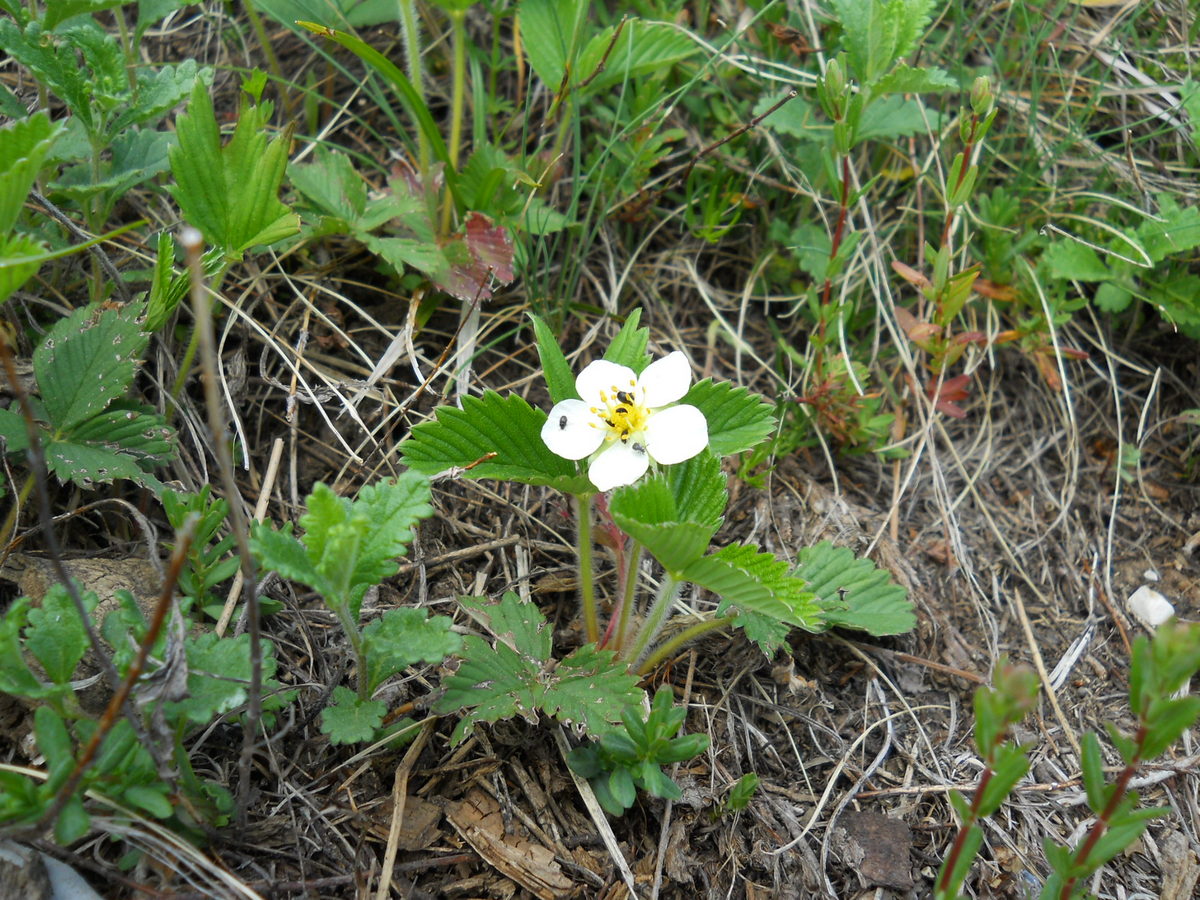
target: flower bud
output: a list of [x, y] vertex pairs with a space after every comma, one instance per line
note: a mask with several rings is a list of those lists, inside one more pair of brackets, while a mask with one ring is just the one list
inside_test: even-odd
[[975, 79], [972, 87], [970, 97], [972, 111], [977, 116], [981, 118], [985, 117], [991, 112], [994, 101], [994, 96], [987, 76], [980, 76]]

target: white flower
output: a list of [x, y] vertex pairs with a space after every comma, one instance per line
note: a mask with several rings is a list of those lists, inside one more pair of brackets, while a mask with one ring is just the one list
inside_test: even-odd
[[680, 350], [648, 365], [639, 378], [632, 369], [603, 360], [592, 362], [577, 376], [576, 389], [582, 399], [563, 400], [553, 407], [540, 435], [552, 453], [574, 460], [592, 457], [587, 475], [600, 492], [632, 483], [645, 474], [651, 462], [667, 465], [683, 462], [699, 453], [708, 443], [707, 422], [698, 408], [688, 405], [669, 405], [682, 398], [689, 388], [691, 377], [690, 364]]

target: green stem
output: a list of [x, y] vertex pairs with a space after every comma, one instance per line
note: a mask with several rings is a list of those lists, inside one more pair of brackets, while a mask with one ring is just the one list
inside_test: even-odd
[[628, 552], [619, 618], [613, 648], [619, 652], [623, 648], [627, 635], [629, 622], [634, 602], [643, 547], [641, 543], [631, 538]]
[[577, 523], [577, 551], [579, 563], [579, 584], [586, 640], [587, 643], [596, 643], [599, 638], [599, 625], [596, 604], [593, 565], [592, 526], [592, 504], [594, 495], [590, 494], [575, 494]]
[[645, 619], [629, 652], [622, 656], [636, 665], [647, 651], [651, 642], [659, 631], [679, 594], [682, 583], [669, 573], [665, 573], [654, 601]]
[[359, 700], [367, 701], [370, 687], [368, 673], [367, 662], [364, 652], [362, 637], [359, 631], [357, 622], [349, 615], [348, 602], [328, 603], [335, 613], [349, 641], [356, 658], [358, 668], [357, 679], [357, 692]]
[[[448, 148], [448, 164], [452, 174], [457, 172], [462, 140], [465, 105], [466, 67], [466, 49], [465, 10], [457, 10], [451, 13], [453, 57], [452, 80], [452, 93], [450, 119], [451, 129]], [[450, 230], [454, 208], [453, 192], [445, 191], [441, 233], [448, 234]]]
[[[274, 50], [262, 19], [252, 0], [244, 0], [243, 6], [251, 22], [253, 29], [268, 62], [269, 67], [278, 84], [286, 84], [279, 60]], [[280, 90], [279, 94], [283, 101], [286, 119], [292, 119], [292, 111], [291, 92]]]
[[[177, 376], [171, 388], [166, 410], [166, 418], [170, 419], [177, 404], [185, 383], [188, 377], [198, 349], [200, 340], [200, 331], [198, 327], [193, 326], [185, 352], [180, 364]], [[211, 282], [211, 292], [217, 293], [229, 264], [225, 261], [212, 277]]]
[[[423, 103], [425, 99], [421, 61], [420, 32], [416, 14], [414, 0], [398, 0], [401, 27], [405, 50], [407, 74], [414, 90]], [[428, 172], [432, 152], [427, 137], [421, 129], [417, 128], [419, 171], [424, 174]]]
[[686, 628], [654, 650], [637, 669], [637, 674], [644, 675], [650, 672], [661, 662], [675, 653], [678, 649], [708, 632], [731, 626], [735, 620], [736, 616], [727, 616], [721, 618], [702, 621]]

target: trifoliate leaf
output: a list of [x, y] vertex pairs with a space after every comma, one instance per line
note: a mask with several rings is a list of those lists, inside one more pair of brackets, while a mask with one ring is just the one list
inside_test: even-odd
[[[704, 554], [722, 521], [720, 516], [711, 516], [712, 510], [724, 504], [724, 497], [705, 499], [683, 511], [678, 509], [668, 476], [661, 473], [617, 490], [611, 497], [609, 509], [615, 523], [627, 534], [636, 540], [670, 572], [678, 573]], [[684, 521], [684, 514], [694, 515], [699, 521]], [[705, 469], [699, 466], [692, 473], [704, 474]], [[682, 485], [688, 479], [686, 473], [680, 477]]]
[[457, 673], [444, 680], [445, 693], [435, 708], [442, 713], [465, 711], [451, 738], [454, 745], [462, 741], [476, 722], [493, 722], [518, 715], [536, 723], [539, 711], [565, 722], [579, 722], [594, 734], [602, 733], [620, 719], [622, 709], [641, 700], [636, 686], [638, 680], [612, 651], [598, 651], [591, 645], [578, 649], [555, 666], [550, 664], [550, 631], [542, 615], [533, 604], [523, 603], [513, 592], [507, 592], [499, 604], [485, 608], [500, 639], [493, 646], [475, 634], [464, 640], [464, 660]]
[[777, 425], [772, 408], [761, 396], [727, 382], [716, 382], [706, 378], [692, 387], [680, 402], [696, 406], [704, 415], [708, 424], [710, 449], [717, 457], [724, 457], [747, 450], [766, 439]]
[[915, 615], [905, 588], [892, 582], [888, 574], [878, 568], [868, 559], [857, 558], [850, 550], [824, 542], [800, 550], [795, 572], [819, 598], [826, 624], [860, 629], [875, 635], [897, 634], [911, 631], [915, 626]]
[[552, 632], [536, 604], [525, 602], [512, 592], [506, 592], [499, 603], [490, 602], [487, 597], [459, 597], [460, 604], [485, 622], [489, 631], [501, 641], [523, 657], [538, 664], [546, 663], [551, 658], [552, 642]]
[[409, 438], [399, 446], [404, 465], [430, 475], [454, 468], [463, 468], [462, 477], [516, 481], [525, 484], [550, 486], [567, 493], [594, 493], [595, 489], [585, 475], [580, 475], [576, 464], [551, 452], [541, 439], [540, 432], [547, 413], [532, 407], [518, 395], [503, 396], [488, 390], [482, 397], [463, 397], [463, 409], [444, 406], [437, 408], [435, 420], [417, 425]]
[[34, 370], [50, 423], [58, 430], [66, 432], [103, 410], [109, 403], [125, 394], [133, 380], [136, 362], [140, 359], [148, 341], [148, 335], [143, 333], [138, 318], [144, 310], [142, 304], [133, 303], [119, 309], [102, 309], [96, 306], [82, 307], [56, 324], [33, 356]]
[[[28, 614], [29, 626], [25, 632], [25, 646], [39, 662], [49, 678], [60, 685], [70, 681], [88, 646], [87, 633], [68, 591], [62, 584], [55, 583], [46, 593], [39, 607], [31, 608]], [[90, 613], [98, 605], [99, 599], [93, 591], [86, 591], [80, 596], [85, 607]]]
[[335, 687], [332, 697], [333, 703], [323, 710], [320, 729], [322, 733], [329, 735], [331, 744], [351, 744], [372, 740], [382, 723], [388, 707], [382, 700], [360, 700], [354, 692], [343, 686]]
[[732, 544], [711, 555], [697, 560], [683, 571], [682, 577], [716, 593], [722, 600], [720, 613], [735, 605], [740, 611], [757, 613], [813, 631], [824, 628], [821, 609], [805, 581], [790, 574], [787, 563], [771, 554], [760, 552], [755, 545]]
[[674, 499], [678, 520], [719, 526], [728, 501], [727, 480], [718, 457], [709, 450], [705, 450], [685, 462], [664, 468], [663, 477]]
[[437, 663], [461, 649], [462, 638], [451, 630], [452, 620], [445, 616], [429, 617], [424, 609], [403, 608], [389, 610], [379, 619], [368, 624], [363, 630], [364, 655], [367, 660], [368, 694], [385, 679], [409, 666], [420, 662]]

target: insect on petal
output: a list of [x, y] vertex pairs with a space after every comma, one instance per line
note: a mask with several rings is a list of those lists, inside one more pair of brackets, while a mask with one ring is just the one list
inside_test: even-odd
[[554, 406], [541, 430], [542, 440], [553, 453], [567, 459], [576, 460], [585, 458], [595, 452], [603, 442], [605, 434], [604, 427], [594, 427], [603, 424], [590, 410], [589, 405], [577, 399], [563, 400]]
[[589, 479], [601, 491], [607, 491], [620, 486], [631, 484], [636, 481], [647, 471], [649, 464], [649, 456], [644, 447], [635, 441], [627, 443], [617, 441], [599, 454], [591, 463], [588, 470]]

